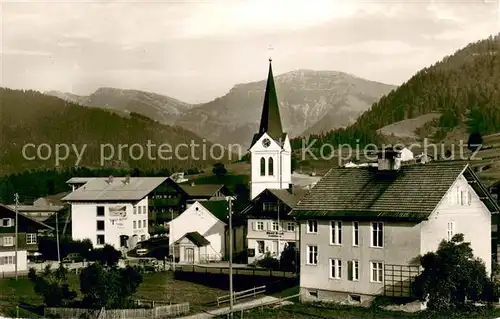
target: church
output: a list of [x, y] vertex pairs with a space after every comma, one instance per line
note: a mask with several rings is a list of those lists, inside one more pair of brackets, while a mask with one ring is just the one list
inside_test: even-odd
[[283, 131], [276, 89], [272, 69], [272, 60], [269, 58], [269, 68], [259, 130], [253, 137], [249, 150], [251, 166], [250, 197], [251, 203], [239, 213], [246, 222], [242, 227], [244, 231], [239, 232], [235, 230], [235, 234], [239, 234], [242, 240], [235, 244], [234, 249], [235, 253], [241, 253], [245, 250], [247, 264], [252, 264], [267, 256], [279, 259], [282, 252], [286, 247], [298, 247], [299, 237], [299, 229], [294, 221], [288, 214], [298, 201], [305, 195], [306, 191], [302, 189], [294, 189], [292, 182], [292, 170], [291, 161], [292, 151], [289, 136]]

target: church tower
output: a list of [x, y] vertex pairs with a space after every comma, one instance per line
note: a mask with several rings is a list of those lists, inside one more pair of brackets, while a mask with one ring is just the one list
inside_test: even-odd
[[266, 189], [288, 189], [291, 184], [291, 147], [288, 135], [283, 132], [278, 103], [277, 95], [272, 70], [271, 59], [269, 59], [269, 68], [266, 88], [260, 124], [259, 132], [254, 135], [250, 148], [251, 158], [251, 199], [253, 199]]

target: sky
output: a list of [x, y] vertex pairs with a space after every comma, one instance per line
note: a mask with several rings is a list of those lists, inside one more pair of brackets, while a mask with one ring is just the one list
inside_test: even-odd
[[227, 93], [235, 84], [263, 80], [267, 77], [268, 59], [272, 55], [274, 75], [299, 69], [332, 70], [345, 72], [371, 80], [400, 86], [419, 70], [436, 62], [466, 45], [500, 32], [500, 0], [439, 1], [385, 0], [371, 1], [349, 0], [291, 0], [133, 1], [71, 1], [3, 0], [0, 4], [1, 45], [0, 86], [17, 89], [56, 90], [83, 95], [90, 94], [100, 87], [111, 87], [142, 90], [166, 95], [191, 103], [207, 102]]

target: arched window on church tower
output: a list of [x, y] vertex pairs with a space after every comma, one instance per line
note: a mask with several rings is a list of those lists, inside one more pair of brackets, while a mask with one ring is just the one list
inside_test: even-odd
[[269, 157], [268, 164], [268, 171], [269, 173], [267, 174], [273, 176], [274, 174], [274, 167], [273, 158], [271, 157]]
[[266, 163], [264, 162], [266, 162], [264, 157], [262, 157], [260, 161], [260, 174], [261, 176], [265, 176], [266, 169], [265, 167]]

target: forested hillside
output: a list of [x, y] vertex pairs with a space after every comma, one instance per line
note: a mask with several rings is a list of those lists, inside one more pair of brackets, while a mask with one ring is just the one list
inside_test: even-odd
[[[209, 156], [202, 157], [200, 146], [193, 155], [187, 146], [178, 149], [179, 156], [175, 156], [176, 146], [180, 144], [189, 145], [193, 142], [200, 145], [204, 143], [201, 137], [183, 128], [163, 125], [144, 116], [132, 113], [129, 119], [101, 109], [85, 107], [34, 91], [23, 91], [0, 88], [0, 149], [0, 175], [18, 172], [31, 169], [54, 168], [56, 164], [54, 151], [57, 144], [69, 145], [70, 150], [68, 158], [60, 161], [58, 168], [74, 166], [78, 161], [74, 150], [81, 152], [85, 146], [80, 166], [99, 167], [126, 168], [156, 169], [167, 168], [171, 170], [184, 170], [195, 167], [205, 167], [213, 162]], [[30, 143], [35, 145], [48, 144], [54, 153], [46, 160], [38, 158], [29, 161], [23, 154], [23, 146]], [[160, 144], [168, 144], [170, 149], [163, 153], [163, 159], [159, 157], [158, 153]], [[31, 146], [28, 156], [36, 156], [36, 150]], [[47, 148], [45, 148], [42, 155], [47, 157]], [[119, 145], [125, 145], [120, 154]], [[148, 156], [148, 143], [152, 145]], [[211, 144], [205, 142], [208, 151]], [[140, 144], [133, 148], [129, 148], [133, 144]], [[166, 159], [169, 155], [173, 159]], [[59, 154], [64, 157], [65, 153]]]
[[[314, 135], [310, 137], [332, 144], [345, 143], [355, 144], [359, 138], [361, 144], [372, 142], [379, 143], [382, 136], [376, 134], [376, 130], [392, 123], [430, 113], [442, 113], [441, 117], [433, 123], [437, 127], [436, 137], [441, 138], [454, 128], [461, 126], [465, 127], [469, 132], [476, 131], [485, 134], [500, 131], [500, 34], [471, 44], [438, 62], [420, 71], [409, 80], [395, 90], [384, 96], [367, 111], [360, 116], [356, 123], [345, 129], [333, 131], [320, 135]], [[300, 147], [300, 140], [294, 140], [294, 147]]]

